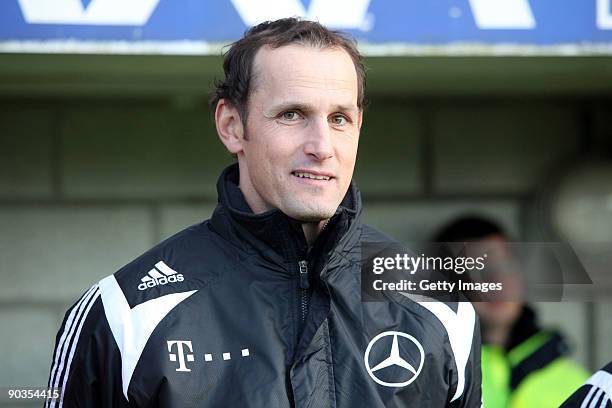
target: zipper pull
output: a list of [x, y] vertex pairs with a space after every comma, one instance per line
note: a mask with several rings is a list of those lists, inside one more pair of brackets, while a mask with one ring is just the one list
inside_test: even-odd
[[298, 262], [300, 274], [300, 287], [303, 289], [308, 289], [310, 285], [309, 283], [308, 274], [308, 264], [306, 260], [303, 260]]

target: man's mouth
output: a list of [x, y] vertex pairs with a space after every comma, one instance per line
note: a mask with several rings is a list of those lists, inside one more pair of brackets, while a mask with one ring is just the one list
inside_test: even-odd
[[295, 171], [291, 173], [296, 177], [315, 180], [321, 180], [328, 181], [333, 178], [332, 176], [318, 173], [307, 172], [303, 171]]

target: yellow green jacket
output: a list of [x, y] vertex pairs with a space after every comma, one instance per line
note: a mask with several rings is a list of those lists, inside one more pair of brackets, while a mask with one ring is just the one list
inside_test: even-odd
[[588, 377], [588, 373], [582, 368], [567, 357], [568, 349], [565, 342], [560, 334], [552, 331], [539, 330], [533, 333], [512, 347], [506, 348], [483, 344], [482, 349], [482, 391], [484, 408], [526, 408], [535, 407], [539, 408], [558, 407], [577, 389], [581, 386]]

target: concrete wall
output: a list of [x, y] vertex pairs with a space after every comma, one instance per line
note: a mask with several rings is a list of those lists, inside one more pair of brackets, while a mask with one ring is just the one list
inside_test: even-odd
[[[46, 385], [55, 336], [64, 312], [90, 284], [111, 273], [159, 241], [182, 228], [208, 217], [216, 202], [215, 184], [218, 173], [231, 159], [218, 142], [206, 109], [180, 108], [149, 101], [40, 101], [33, 103], [7, 99], [0, 101], [0, 268], [0, 349], [0, 386]], [[441, 223], [462, 212], [478, 211], [498, 218], [516, 238], [524, 238], [523, 216], [532, 198], [550, 174], [585, 150], [588, 141], [610, 138], [610, 105], [587, 101], [490, 99], [441, 101], [384, 99], [373, 100], [365, 119], [356, 174], [365, 201], [364, 220], [405, 241], [426, 239]], [[610, 305], [541, 304], [543, 321], [562, 327], [577, 347], [576, 358], [584, 364], [599, 365], [612, 358]]]

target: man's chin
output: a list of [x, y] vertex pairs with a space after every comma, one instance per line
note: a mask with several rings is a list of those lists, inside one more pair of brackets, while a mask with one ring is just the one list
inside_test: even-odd
[[292, 209], [285, 212], [286, 215], [303, 223], [316, 223], [331, 218], [335, 214], [336, 208], [326, 208], [324, 209]]

